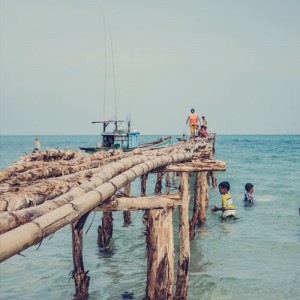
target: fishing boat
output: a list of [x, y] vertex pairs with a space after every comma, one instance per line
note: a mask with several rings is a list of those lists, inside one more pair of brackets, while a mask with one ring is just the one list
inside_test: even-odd
[[[115, 116], [111, 120], [103, 121], [92, 122], [92, 124], [99, 123], [103, 124], [103, 130], [101, 134], [102, 141], [98, 143], [96, 147], [78, 147], [82, 150], [89, 153], [93, 153], [99, 151], [107, 151], [113, 149], [121, 149], [124, 151], [130, 151], [135, 149], [138, 147], [144, 149], [148, 149], [157, 148], [165, 145], [171, 142], [171, 137], [161, 138], [155, 141], [147, 143], [142, 144], [138, 144], [138, 136], [141, 134], [138, 130], [130, 127], [131, 123], [129, 117], [129, 121], [127, 121], [127, 128], [120, 128], [121, 124], [125, 121], [121, 120], [118, 120], [117, 114], [116, 79], [114, 65], [113, 45], [112, 41], [111, 32], [110, 30], [111, 52], [111, 57], [113, 74], [114, 92]], [[105, 20], [104, 21], [104, 27], [105, 65], [104, 72], [105, 70], [104, 90], [103, 113], [103, 119], [105, 119], [106, 103], [106, 84], [107, 86], [106, 73], [107, 66], [106, 59], [107, 61]], [[110, 124], [114, 124], [114, 129], [110, 131], [105, 130]]]
[[[167, 137], [157, 139], [157, 140], [145, 143], [140, 144], [135, 148], [140, 148], [142, 150], [149, 150], [158, 148], [163, 147], [170, 144], [171, 142], [171, 136], [167, 136]], [[129, 149], [129, 151], [133, 150], [134, 149]]]
[[[136, 129], [130, 127], [130, 120], [127, 124], [127, 128], [118, 128], [124, 121], [120, 120], [111, 120], [107, 121], [102, 121], [92, 122], [93, 124], [98, 123], [103, 123], [103, 131], [101, 135], [103, 141], [98, 143], [96, 147], [78, 147], [82, 150], [88, 153], [94, 153], [98, 151], [104, 151], [120, 149], [126, 152], [131, 151], [138, 148], [145, 150], [157, 148], [170, 144], [171, 140], [171, 136], [160, 138], [154, 141], [146, 143], [140, 144], [138, 143], [138, 139], [140, 132]], [[114, 131], [106, 131], [107, 126], [112, 122], [115, 126]]]

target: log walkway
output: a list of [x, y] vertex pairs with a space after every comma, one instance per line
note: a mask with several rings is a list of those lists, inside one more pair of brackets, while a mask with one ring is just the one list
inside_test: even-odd
[[[205, 211], [208, 205], [208, 188], [211, 177], [211, 185], [217, 187], [215, 171], [226, 171], [226, 162], [213, 160], [215, 141], [215, 133], [212, 138], [200, 138], [176, 143], [164, 148], [143, 151], [139, 149], [125, 153], [120, 150], [105, 152], [98, 152], [92, 155], [74, 150], [66, 150], [48, 149], [43, 152], [38, 151], [22, 157], [8, 168], [0, 171], [0, 263], [30, 247], [41, 242], [44, 238], [71, 223], [72, 233], [74, 271], [71, 272], [75, 283], [75, 298], [87, 298], [90, 278], [85, 271], [83, 261], [83, 228], [88, 215], [94, 210], [103, 212], [102, 223], [98, 228], [98, 243], [102, 248], [108, 245], [113, 233], [113, 224], [112, 211], [123, 211], [125, 224], [131, 224], [130, 210], [143, 210], [146, 230], [147, 266], [145, 299], [187, 299], [190, 256], [190, 241], [195, 237], [195, 228], [205, 222]], [[180, 249], [176, 282], [176, 287], [174, 287], [174, 251], [173, 218], [174, 206], [179, 206], [179, 245]], [[176, 176], [180, 178], [179, 192], [171, 194], [162, 194], [163, 177], [168, 187]], [[189, 217], [190, 173], [195, 173], [194, 198], [193, 215]], [[147, 197], [147, 180], [150, 173], [156, 176], [154, 195]], [[131, 183], [138, 178], [141, 182], [141, 195], [135, 197], [131, 195]]]

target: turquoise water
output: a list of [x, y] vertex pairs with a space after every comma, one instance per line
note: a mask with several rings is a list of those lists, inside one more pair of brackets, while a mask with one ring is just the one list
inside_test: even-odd
[[[300, 166], [300, 135], [281, 136], [277, 135], [235, 136], [217, 136], [215, 159], [227, 161], [227, 171], [217, 173], [218, 182], [226, 180], [231, 184], [231, 192], [239, 217], [238, 221], [225, 223], [220, 222], [219, 215], [207, 211], [207, 222], [202, 228], [198, 228], [194, 239], [191, 243], [191, 262], [189, 280], [188, 299], [300, 299], [300, 218], [298, 210], [300, 206], [299, 194]], [[97, 245], [97, 228], [101, 220], [101, 213], [91, 213], [85, 225], [85, 230], [92, 225], [84, 237], [84, 264], [91, 277], [89, 299], [121, 299], [121, 294], [127, 291], [134, 293], [135, 299], [142, 299], [145, 293], [146, 273], [145, 238], [143, 234], [142, 212], [132, 212], [132, 225], [127, 227], [123, 225], [122, 213], [114, 213], [114, 234], [109, 250], [101, 253]], [[26, 257], [18, 255], [0, 264], [0, 299], [73, 299], [74, 283], [69, 277], [72, 265], [71, 230], [68, 226], [43, 241], [40, 247], [34, 246], [21, 253]], [[32, 151], [34, 147], [33, 136], [1, 136], [1, 168], [6, 167], [24, 153]], [[96, 136], [39, 136], [42, 147], [78, 149], [79, 146], [94, 146], [97, 140]], [[252, 207], [244, 208], [242, 202], [245, 182], [254, 183], [256, 204]], [[220, 195], [217, 189], [210, 188], [209, 196], [210, 206], [219, 205]], [[154, 190], [155, 176], [151, 176], [147, 187], [149, 194]], [[132, 193], [138, 196], [140, 187], [138, 181], [132, 185]], [[152, 140], [157, 136], [141, 136], [141, 142]], [[177, 260], [178, 229], [175, 228], [174, 236], [176, 241], [176, 262]], [[175, 217], [179, 213], [175, 209]]]

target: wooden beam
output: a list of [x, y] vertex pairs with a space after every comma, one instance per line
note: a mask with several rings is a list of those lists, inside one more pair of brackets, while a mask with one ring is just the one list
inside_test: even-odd
[[164, 171], [171, 172], [169, 171], [178, 172], [193, 172], [214, 171], [225, 171], [226, 169], [226, 162], [222, 161], [210, 160], [205, 160], [207, 161], [195, 162], [190, 162], [184, 163], [172, 164], [166, 167]]
[[164, 195], [145, 197], [115, 197], [111, 200], [105, 202], [96, 208], [97, 211], [132, 211], [150, 209], [156, 209], [169, 207], [173, 207], [176, 205], [181, 205], [181, 202], [179, 198], [179, 194], [172, 194], [168, 195]]

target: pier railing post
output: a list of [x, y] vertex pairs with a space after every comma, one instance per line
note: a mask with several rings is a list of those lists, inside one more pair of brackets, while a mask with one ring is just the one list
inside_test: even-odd
[[74, 278], [75, 284], [75, 292], [74, 296], [77, 298], [86, 298], [88, 295], [88, 291], [90, 278], [87, 274], [89, 271], [85, 272], [84, 267], [82, 254], [83, 246], [83, 227], [88, 216], [89, 212], [84, 215], [77, 221], [72, 224], [72, 247], [73, 261], [74, 269], [72, 273], [72, 277]]
[[182, 172], [180, 184], [180, 191], [182, 204], [179, 208], [179, 236], [180, 244], [179, 246], [180, 250], [178, 262], [178, 266], [177, 279], [176, 286], [175, 299], [187, 299], [188, 282], [188, 278], [190, 261], [190, 249], [189, 226], [189, 211], [188, 213], [190, 193], [189, 187], [190, 181], [188, 172]]

